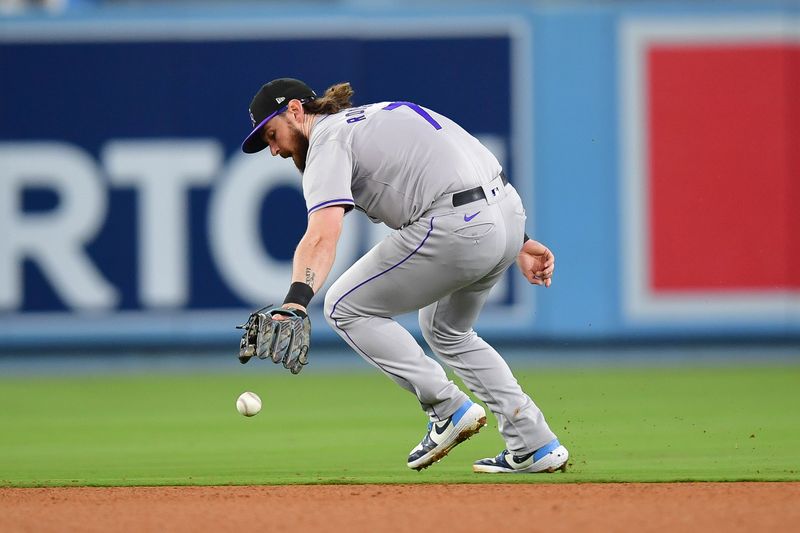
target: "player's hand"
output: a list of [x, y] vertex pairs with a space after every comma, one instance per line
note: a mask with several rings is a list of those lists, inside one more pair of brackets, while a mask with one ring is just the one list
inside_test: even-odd
[[[284, 309], [298, 310], [302, 312], [303, 314], [307, 315], [308, 313], [305, 307], [299, 304], [293, 303], [285, 303], [280, 307]], [[274, 318], [278, 319], [278, 316]]]
[[517, 257], [517, 264], [522, 274], [531, 284], [538, 285], [542, 285], [547, 288], [551, 285], [555, 264], [554, 255], [546, 246], [532, 239], [528, 239], [523, 245]]

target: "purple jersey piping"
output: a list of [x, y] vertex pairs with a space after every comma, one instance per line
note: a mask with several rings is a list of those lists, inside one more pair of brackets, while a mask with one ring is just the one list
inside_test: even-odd
[[353, 199], [345, 198], [329, 200], [328, 201], [322, 202], [314, 206], [308, 210], [308, 214], [311, 214], [312, 212], [329, 204], [335, 204], [333, 203], [339, 204], [343, 203], [355, 205]]
[[369, 360], [376, 366], [386, 373], [396, 377], [404, 381], [408, 382], [405, 378], [389, 371], [382, 366], [364, 351], [350, 336], [347, 331], [340, 327], [337, 319], [333, 317], [336, 308], [342, 300], [357, 289], [371, 281], [389, 272], [402, 264], [414, 255], [425, 243], [433, 230], [433, 222], [435, 217], [431, 218], [430, 227], [426, 235], [416, 249], [398, 263], [360, 283], [348, 291], [338, 299], [331, 310], [330, 317], [338, 329], [345, 335], [361, 354]]

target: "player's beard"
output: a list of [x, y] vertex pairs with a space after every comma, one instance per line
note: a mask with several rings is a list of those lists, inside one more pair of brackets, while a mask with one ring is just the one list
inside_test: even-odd
[[291, 126], [292, 143], [294, 146], [291, 156], [296, 167], [303, 173], [305, 169], [308, 150], [309, 148], [309, 141], [296, 126]]

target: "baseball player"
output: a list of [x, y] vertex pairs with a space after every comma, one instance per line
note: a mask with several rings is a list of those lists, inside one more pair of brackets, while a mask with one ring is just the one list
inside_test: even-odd
[[448, 379], [444, 371], [392, 317], [417, 309], [423, 337], [440, 360], [448, 364], [471, 390], [495, 415], [507, 447], [498, 456], [475, 461], [473, 471], [493, 473], [550, 472], [567, 467], [568, 451], [557, 439], [538, 407], [520, 387], [503, 358], [472, 329], [491, 288], [514, 261], [531, 284], [550, 286], [555, 260], [549, 248], [527, 237], [524, 231], [526, 215], [520, 198], [491, 152], [449, 118], [411, 102], [383, 102], [353, 107], [350, 83], [334, 85], [321, 97], [299, 79], [281, 78], [263, 85], [249, 104], [253, 129], [242, 144], [243, 152], [254, 153], [269, 147], [272, 155], [292, 159], [302, 174], [302, 186], [308, 212], [308, 226], [294, 253], [292, 282], [282, 306], [253, 312], [243, 328], [239, 357], [244, 364], [253, 356], [269, 358], [296, 373], [308, 362], [310, 323], [305, 310], [331, 270], [345, 214], [356, 208], [375, 222], [382, 222], [395, 230], [347, 270], [327, 291], [323, 312], [331, 327], [362, 357], [416, 397], [430, 421], [423, 439], [409, 454], [407, 466], [420, 471], [444, 457], [452, 448], [479, 431], [486, 423], [486, 411]]

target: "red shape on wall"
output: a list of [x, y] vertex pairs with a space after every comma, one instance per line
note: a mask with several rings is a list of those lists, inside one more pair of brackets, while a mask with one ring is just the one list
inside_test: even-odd
[[655, 45], [648, 50], [649, 186], [650, 288], [657, 293], [684, 291], [781, 291], [800, 289], [800, 46], [794, 44], [717, 46], [705, 45]]

